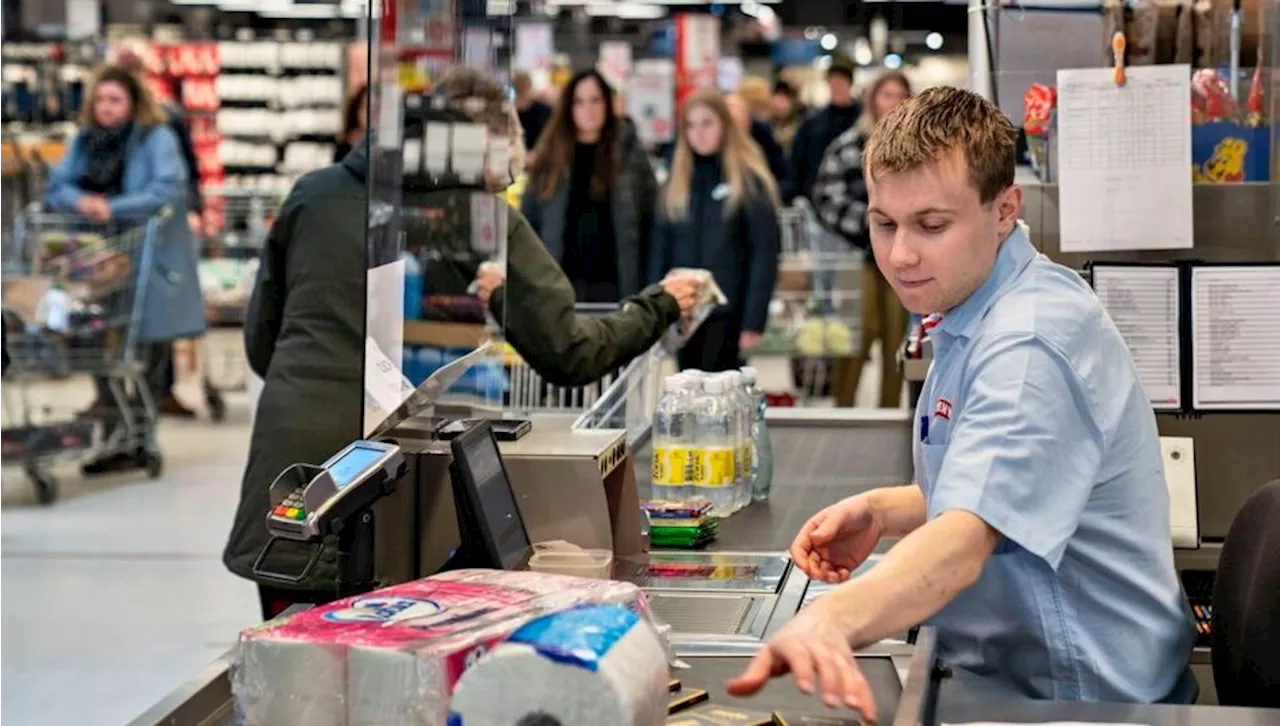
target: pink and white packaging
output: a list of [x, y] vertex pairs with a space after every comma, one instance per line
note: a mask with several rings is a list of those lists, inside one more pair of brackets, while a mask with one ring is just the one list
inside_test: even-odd
[[450, 694], [464, 671], [490, 649], [532, 618], [587, 603], [621, 604], [653, 621], [642, 591], [632, 584], [541, 573], [462, 569], [321, 606], [242, 632], [231, 677], [237, 704], [247, 726], [446, 726]]

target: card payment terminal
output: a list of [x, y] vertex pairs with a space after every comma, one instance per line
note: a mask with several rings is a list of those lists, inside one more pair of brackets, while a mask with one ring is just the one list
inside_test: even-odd
[[[255, 563], [254, 572], [268, 579], [297, 583], [308, 575], [321, 551], [322, 540], [332, 534], [338, 535], [338, 550], [346, 553], [372, 551], [372, 507], [379, 499], [393, 491], [405, 468], [404, 456], [399, 446], [389, 442], [360, 440], [351, 443], [319, 466], [299, 463], [284, 470], [271, 485], [269, 493], [270, 508], [266, 524], [271, 538]], [[268, 564], [273, 549], [290, 550], [309, 545], [311, 555], [305, 568], [299, 573], [279, 572]], [[364, 557], [356, 557], [357, 569], [369, 569]], [[353, 576], [358, 581], [366, 572]]]
[[404, 467], [404, 459], [399, 446], [387, 442], [356, 441], [344, 448], [320, 466], [296, 464], [280, 474], [270, 488], [271, 509], [268, 518], [268, 530], [273, 534], [295, 540], [310, 540], [325, 536], [334, 522], [370, 505], [390, 491], [387, 487], [399, 476]]

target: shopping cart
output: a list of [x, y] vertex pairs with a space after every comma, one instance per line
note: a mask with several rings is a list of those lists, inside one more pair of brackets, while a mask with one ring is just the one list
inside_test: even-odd
[[[204, 194], [205, 210], [203, 220], [210, 233], [206, 235], [203, 256], [200, 265], [201, 288], [205, 301], [207, 319], [211, 327], [241, 327], [244, 323], [248, 302], [255, 282], [260, 253], [283, 198], [280, 192], [249, 190], [221, 190]], [[213, 422], [223, 421], [226, 413], [225, 393], [247, 391], [249, 379], [248, 364], [241, 345], [216, 345], [211, 335], [201, 340], [199, 354], [202, 364], [202, 385], [206, 405]]]
[[752, 353], [753, 357], [787, 359], [790, 368], [793, 391], [770, 391], [774, 403], [810, 405], [829, 396], [834, 376], [834, 360], [855, 354], [859, 345], [860, 273], [863, 262], [863, 254], [821, 225], [804, 199], [781, 211], [781, 253], [777, 287], [771, 307], [769, 322], [761, 345]]
[[[33, 311], [6, 307], [4, 314], [5, 333], [11, 361], [3, 391], [7, 420], [20, 420], [21, 424], [0, 430], [5, 466], [21, 466], [34, 485], [39, 502], [49, 504], [56, 498], [56, 482], [47, 469], [58, 460], [77, 457], [143, 468], [153, 479], [162, 473], [163, 460], [156, 441], [157, 409], [145, 378], [138, 338], [158, 229], [171, 213], [167, 208], [138, 226], [115, 228], [88, 224], [79, 218], [48, 214], [34, 207], [24, 214], [20, 246], [31, 253], [22, 283], [43, 282], [46, 286]], [[53, 406], [36, 404], [37, 387], [52, 377], [83, 375], [92, 377], [110, 397], [109, 405], [96, 405], [85, 415], [59, 417]]]

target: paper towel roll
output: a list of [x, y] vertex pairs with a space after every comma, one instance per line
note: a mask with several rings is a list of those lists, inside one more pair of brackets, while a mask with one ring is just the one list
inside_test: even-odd
[[574, 726], [596, 724], [615, 726], [660, 726], [665, 723], [668, 670], [665, 651], [653, 627], [630, 610], [614, 605], [585, 606], [539, 618], [522, 627], [461, 676], [451, 702], [450, 726]]
[[313, 643], [283, 639], [245, 640], [240, 644], [236, 667], [232, 679], [234, 694], [247, 726], [347, 726], [345, 701], [346, 655], [344, 649], [333, 647], [318, 647]]

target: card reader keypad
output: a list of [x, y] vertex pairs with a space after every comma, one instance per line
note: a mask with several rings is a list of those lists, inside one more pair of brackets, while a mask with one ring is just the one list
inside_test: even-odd
[[307, 515], [302, 497], [303, 493], [305, 487], [299, 487], [289, 494], [282, 503], [276, 506], [272, 511], [272, 515], [278, 518], [300, 522], [305, 520]]

